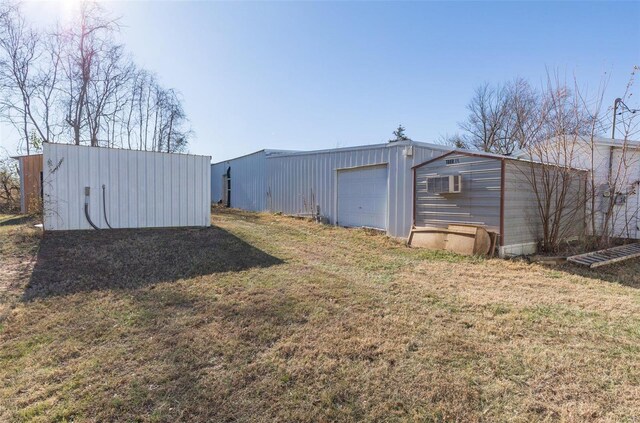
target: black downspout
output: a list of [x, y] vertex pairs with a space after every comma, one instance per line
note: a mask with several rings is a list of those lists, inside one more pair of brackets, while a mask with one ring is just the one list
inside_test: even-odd
[[109, 229], [113, 229], [110, 225], [107, 218], [106, 207], [106, 187], [103, 183], [102, 187], [103, 193], [103, 211], [105, 222], [107, 226]]
[[92, 221], [89, 215], [89, 211], [88, 206], [89, 208], [89, 203], [90, 187], [85, 187], [85, 199], [84, 210], [85, 216], [88, 222], [94, 229], [98, 230], [101, 229], [97, 227]]

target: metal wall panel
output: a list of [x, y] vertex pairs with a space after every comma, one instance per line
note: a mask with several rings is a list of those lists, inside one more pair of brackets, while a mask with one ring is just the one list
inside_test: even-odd
[[[413, 183], [411, 166], [443, 154], [447, 151], [447, 147], [412, 145], [408, 143], [392, 143], [385, 145], [329, 150], [305, 153], [285, 154], [267, 157], [267, 189], [266, 210], [296, 215], [313, 213], [316, 205], [320, 206], [322, 216], [335, 225], [337, 218], [337, 170], [342, 169], [387, 164], [388, 170], [388, 219], [387, 234], [396, 237], [405, 237], [409, 234], [412, 222]], [[405, 150], [412, 146], [411, 154], [407, 155]]]
[[[44, 143], [44, 180], [45, 230], [92, 229], [84, 215], [85, 187], [90, 187], [89, 206], [90, 219], [100, 228], [107, 228], [103, 208], [105, 204], [108, 222], [114, 228], [170, 227], [183, 226], [210, 226], [210, 170], [210, 157], [190, 155], [161, 153]], [[102, 184], [106, 187], [106, 204], [103, 200]]]
[[331, 223], [336, 223], [336, 200], [337, 170], [379, 164], [387, 164], [389, 156], [389, 149], [385, 147], [379, 147], [370, 149], [341, 151], [335, 150], [272, 157], [267, 160], [267, 209], [271, 211], [294, 215], [311, 214], [316, 210], [316, 206], [320, 206], [321, 215], [328, 219]]
[[266, 207], [266, 166], [265, 159], [266, 155], [265, 151], [260, 151], [255, 153], [211, 165], [211, 200], [216, 203], [222, 200], [222, 179], [228, 168], [231, 168], [231, 207], [254, 211], [264, 211]]
[[[416, 226], [446, 226], [451, 223], [456, 223], [484, 225], [496, 232], [500, 232], [501, 163], [501, 159], [471, 156], [459, 154], [452, 154], [416, 169]], [[448, 176], [451, 175], [462, 175], [462, 192], [453, 194], [435, 194], [427, 192], [426, 181], [429, 176]]]
[[[400, 142], [378, 145], [296, 153], [273, 150], [266, 150], [211, 165], [211, 200], [216, 203], [222, 199], [222, 178], [227, 169], [231, 167], [231, 206], [252, 211], [269, 211], [295, 215], [309, 215], [315, 212], [316, 205], [320, 206], [322, 216], [332, 223], [336, 223], [337, 205], [337, 170], [364, 166], [388, 164], [388, 234], [397, 237], [408, 237], [412, 223], [413, 189], [412, 166], [441, 155], [448, 151], [448, 147], [415, 143]], [[406, 154], [407, 147], [411, 149], [410, 154]]]
[[[538, 200], [532, 184], [534, 174], [538, 181], [542, 181], [541, 165], [536, 165], [533, 169], [531, 163], [506, 160], [505, 172], [504, 226], [505, 228], [504, 245], [515, 245], [537, 243], [543, 238], [542, 220], [538, 211]], [[585, 211], [583, 207], [587, 173], [575, 175], [567, 189], [565, 204], [567, 204], [562, 223], [562, 234], [567, 238], [583, 235], [585, 231]], [[546, 179], [553, 178], [554, 167], [547, 167]], [[539, 182], [539, 195], [544, 196], [543, 182]], [[576, 205], [580, 205], [580, 210], [570, 208]]]

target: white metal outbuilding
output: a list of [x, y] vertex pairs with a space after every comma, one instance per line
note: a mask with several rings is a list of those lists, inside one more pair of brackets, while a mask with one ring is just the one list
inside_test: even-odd
[[213, 202], [222, 202], [232, 207], [246, 210], [280, 212], [293, 215], [314, 215], [319, 208], [321, 216], [330, 223], [345, 226], [361, 226], [378, 228], [395, 237], [408, 237], [412, 222], [412, 166], [438, 156], [451, 149], [446, 146], [409, 141], [305, 152], [274, 150], [265, 150], [212, 165], [211, 197]]
[[92, 229], [92, 224], [101, 229], [114, 228], [132, 228], [198, 226], [210, 226], [210, 197], [210, 157], [181, 154], [176, 154], [46, 143], [43, 148], [43, 180], [44, 224], [45, 230], [61, 230]]

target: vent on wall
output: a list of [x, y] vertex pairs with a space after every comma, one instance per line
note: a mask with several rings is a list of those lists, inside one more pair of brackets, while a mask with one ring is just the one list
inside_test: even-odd
[[452, 193], [460, 193], [462, 189], [462, 179], [461, 175], [451, 175], [447, 176], [443, 176], [427, 177], [427, 192], [435, 194]]

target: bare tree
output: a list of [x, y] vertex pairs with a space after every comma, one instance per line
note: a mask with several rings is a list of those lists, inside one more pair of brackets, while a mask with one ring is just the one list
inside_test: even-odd
[[41, 55], [41, 59], [38, 64], [38, 71], [34, 81], [33, 92], [34, 98], [32, 103], [35, 103], [35, 110], [32, 122], [36, 128], [43, 128], [38, 131], [41, 138], [44, 142], [55, 142], [62, 129], [62, 124], [56, 121], [56, 106], [58, 102], [60, 93], [58, 85], [60, 77], [61, 49], [59, 42], [59, 38], [49, 34], [43, 41], [42, 46], [44, 50]]
[[585, 127], [589, 122], [590, 116], [581, 108], [577, 85], [574, 90], [568, 90], [565, 83], [549, 76], [545, 90], [525, 107], [528, 114], [525, 118], [517, 121], [513, 131], [520, 136], [529, 157], [545, 164], [545, 167], [531, 161], [523, 173], [536, 197], [535, 207], [541, 224], [542, 237], [541, 242], [543, 250], [556, 252], [561, 241], [571, 236], [585, 236], [584, 228], [587, 199], [587, 171], [575, 167], [580, 151], [580, 141]]
[[[91, 117], [87, 118], [90, 91], [93, 82], [98, 78], [96, 74], [99, 65], [103, 57], [113, 53], [114, 47], [111, 42], [111, 38], [117, 27], [117, 21], [104, 18], [104, 12], [97, 3], [83, 2], [81, 6], [78, 22], [73, 24], [59, 35], [63, 40], [65, 58], [64, 65], [66, 104], [67, 111], [65, 120], [71, 129], [74, 143], [78, 146], [81, 142], [82, 129], [89, 126], [91, 144], [95, 145], [98, 141], [92, 137], [97, 129], [95, 119], [100, 113], [93, 110], [93, 122]], [[93, 104], [97, 109], [101, 106]]]
[[38, 35], [27, 26], [26, 21], [17, 8], [8, 8], [1, 16], [0, 26], [2, 33], [0, 40], [0, 48], [3, 54], [3, 59], [0, 65], [0, 75], [3, 90], [2, 107], [10, 121], [19, 131], [26, 146], [27, 153], [30, 153], [29, 134], [30, 124], [34, 124], [42, 136], [41, 129], [34, 120], [31, 108], [31, 103], [33, 88], [32, 77], [34, 64], [37, 59], [37, 55], [39, 40]]
[[[551, 251], [557, 250], [560, 240], [566, 237], [567, 232], [575, 229], [572, 223], [584, 221], [586, 230], [584, 234], [597, 247], [609, 246], [613, 238], [636, 236], [638, 222], [637, 207], [630, 211], [627, 205], [632, 195], [637, 194], [640, 183], [640, 153], [636, 145], [631, 144], [632, 137], [638, 135], [637, 114], [629, 112], [624, 114], [616, 139], [605, 142], [602, 135], [609, 129], [607, 118], [611, 109], [605, 110], [603, 106], [608, 81], [604, 78], [596, 92], [592, 93], [581, 89], [575, 78], [571, 87], [556, 76], [549, 75], [547, 85], [539, 94], [527, 126], [518, 129], [525, 141], [526, 156], [547, 165], [530, 164], [526, 177], [536, 195], [536, 205], [544, 234], [542, 242], [544, 248]], [[627, 86], [624, 98], [630, 100], [632, 95], [633, 80]], [[580, 179], [584, 189], [577, 190]]]
[[94, 76], [89, 81], [85, 98], [86, 119], [88, 124], [91, 146], [99, 146], [99, 133], [106, 128], [107, 139], [111, 141], [107, 146], [115, 141], [115, 129], [109, 128], [107, 121], [111, 121], [114, 127], [116, 123], [118, 112], [123, 108], [125, 100], [119, 91], [129, 82], [132, 69], [131, 65], [123, 60], [123, 46], [113, 45], [100, 55], [96, 55], [94, 64], [95, 68]]
[[165, 147], [165, 152], [177, 152], [182, 150], [186, 144], [186, 139], [187, 135], [182, 129], [183, 124], [186, 123], [186, 116], [178, 95], [175, 90], [167, 90], [165, 97], [165, 105], [167, 112]]
[[16, 162], [10, 158], [3, 148], [0, 152], [0, 211], [5, 212], [17, 212], [20, 208], [19, 200], [20, 196], [20, 185]]
[[464, 133], [465, 144], [481, 151], [507, 154], [511, 152], [504, 149], [504, 128], [508, 111], [508, 97], [506, 88], [500, 86], [496, 87], [492, 87], [488, 84], [484, 84], [476, 89], [472, 98], [467, 107], [469, 114], [466, 120], [459, 124]]
[[120, 147], [143, 150], [180, 151], [185, 148], [191, 135], [181, 99], [175, 90], [162, 87], [155, 76], [142, 69], [137, 69], [122, 45], [114, 41], [119, 29], [117, 19], [111, 19], [99, 5], [89, 2], [83, 2], [76, 22], [66, 27], [57, 26], [53, 31], [35, 31], [20, 13], [19, 5], [0, 3], [0, 118], [14, 126], [28, 154], [34, 150], [34, 143], [65, 141], [69, 140], [77, 145], [85, 143], [95, 146]]
[[[631, 103], [635, 97], [633, 91], [636, 74], [639, 66], [635, 66], [623, 95], [619, 100], [624, 106], [617, 110], [613, 107], [607, 110], [612, 113], [618, 113], [613, 117], [617, 123], [612, 131], [613, 143], [608, 149], [607, 169], [593, 169], [592, 174], [606, 172], [607, 178], [606, 183], [598, 185], [595, 180], [592, 184], [592, 230], [594, 234], [600, 234], [597, 242], [601, 245], [609, 245], [612, 238], [628, 238], [640, 231], [638, 227], [638, 209], [629, 211], [628, 204], [632, 196], [637, 193], [640, 188], [640, 153], [636, 146], [631, 146], [631, 141], [635, 140], [640, 134], [640, 109], [630, 109], [626, 102]], [[602, 151], [597, 151], [598, 147], [595, 142], [590, 143], [592, 157], [602, 156]], [[584, 108], [589, 107], [589, 101], [584, 100]], [[597, 105], [599, 113], [602, 102]], [[633, 233], [631, 229], [635, 225]]]
[[532, 88], [528, 82], [520, 77], [503, 85], [495, 85], [485, 84], [477, 88], [467, 108], [469, 112], [467, 119], [459, 124], [463, 132], [457, 141], [468, 148], [489, 152], [508, 155], [525, 148], [538, 137], [542, 137], [540, 124], [543, 119], [539, 114], [541, 110], [540, 105], [542, 92]]

